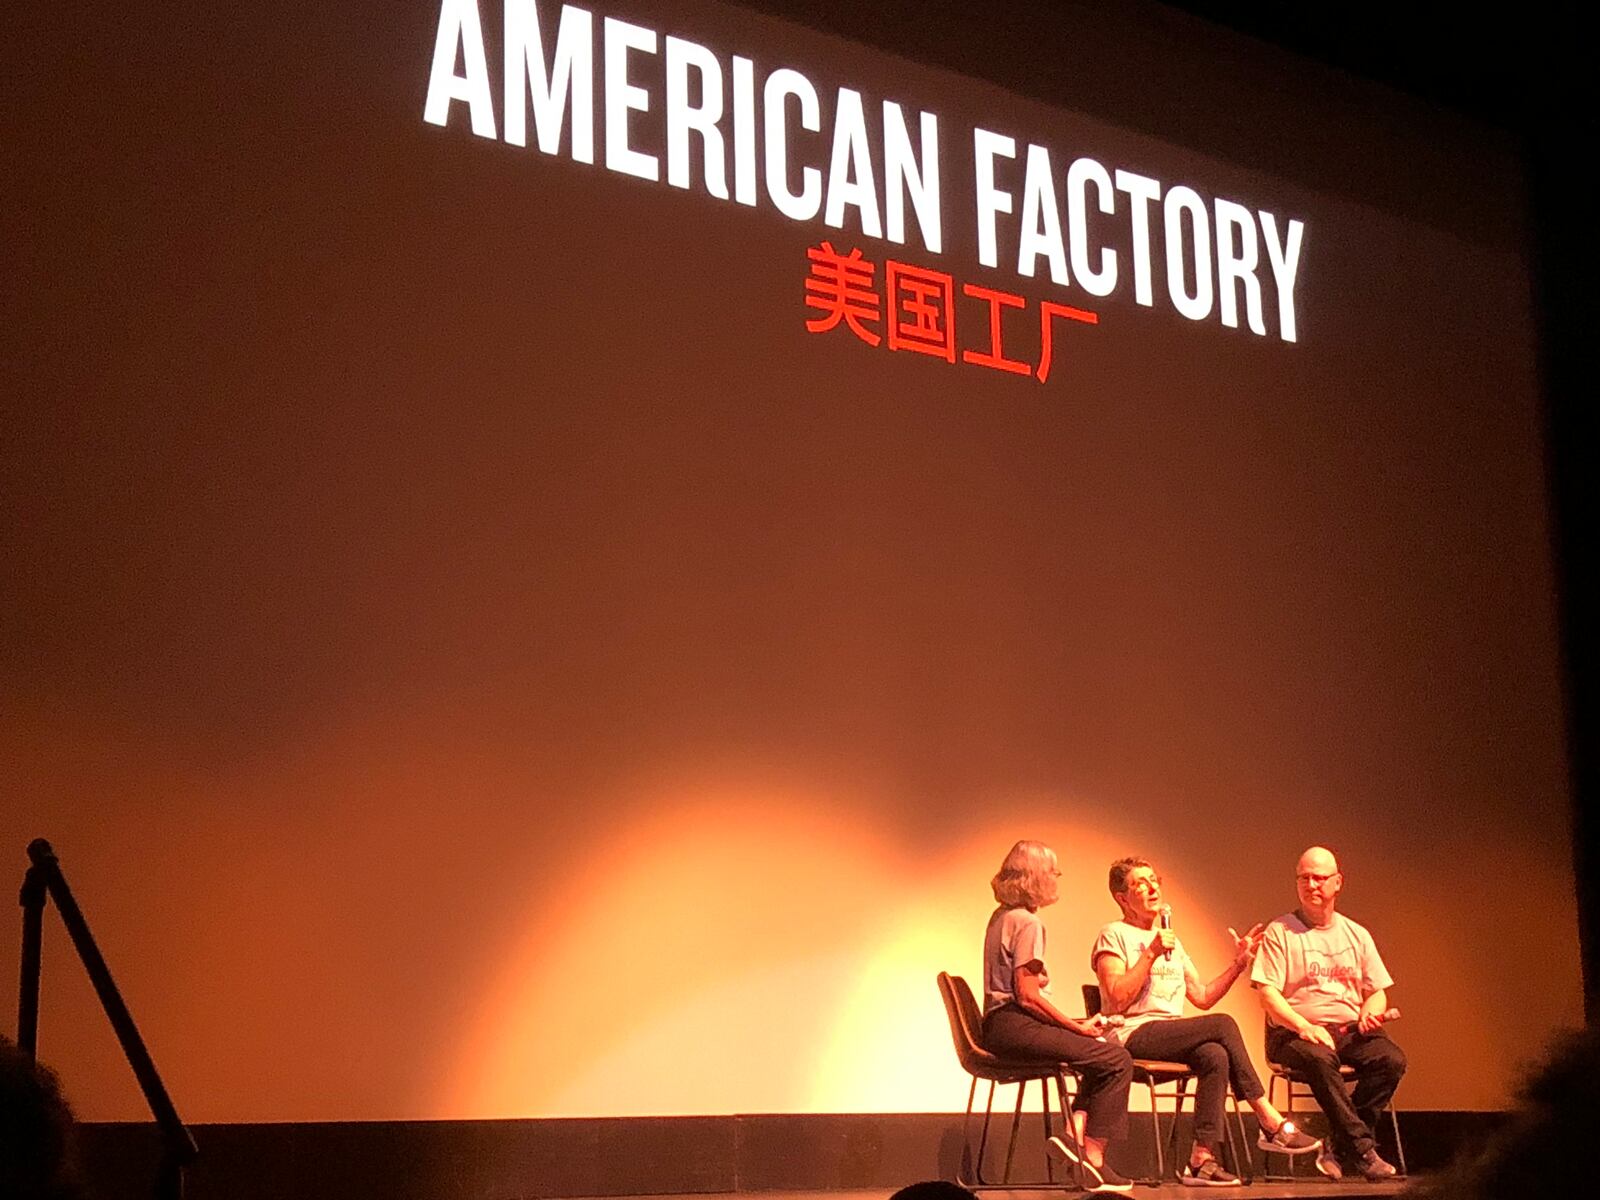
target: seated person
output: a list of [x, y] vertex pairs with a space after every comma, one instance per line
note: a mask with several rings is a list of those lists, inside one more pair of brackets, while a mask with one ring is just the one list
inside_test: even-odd
[[1234, 1019], [1224, 1014], [1185, 1018], [1182, 1014], [1185, 996], [1198, 1008], [1209, 1009], [1229, 990], [1251, 961], [1262, 929], [1259, 924], [1242, 937], [1229, 930], [1235, 944], [1235, 958], [1216, 978], [1202, 985], [1194, 964], [1171, 928], [1156, 928], [1164, 910], [1161, 879], [1146, 859], [1124, 858], [1111, 865], [1108, 882], [1123, 918], [1102, 927], [1091, 953], [1091, 965], [1099, 981], [1103, 1012], [1124, 1017], [1124, 1023], [1111, 1033], [1134, 1057], [1182, 1062], [1196, 1073], [1195, 1142], [1180, 1182], [1189, 1186], [1233, 1186], [1241, 1181], [1218, 1161], [1229, 1082], [1237, 1098], [1251, 1105], [1259, 1119], [1262, 1133], [1258, 1144], [1269, 1151], [1296, 1154], [1318, 1151], [1321, 1143], [1293, 1127], [1265, 1098], [1264, 1089], [1250, 1061]]
[[[1317, 1158], [1318, 1170], [1337, 1180], [1350, 1169], [1370, 1182], [1394, 1177], [1396, 1169], [1378, 1155], [1372, 1133], [1406, 1070], [1406, 1057], [1382, 1028], [1389, 1006], [1386, 990], [1393, 982], [1367, 929], [1335, 911], [1343, 880], [1335, 855], [1324, 847], [1311, 847], [1301, 856], [1295, 872], [1299, 907], [1268, 925], [1251, 976], [1269, 1021], [1266, 1048], [1269, 1059], [1305, 1077], [1329, 1122], [1331, 1147]], [[1342, 1063], [1355, 1069], [1357, 1086], [1348, 1094], [1339, 1070]]]
[[1065, 1015], [1052, 1001], [1045, 959], [1045, 928], [1037, 910], [1058, 900], [1060, 870], [1053, 850], [1038, 841], [1018, 841], [1008, 853], [990, 886], [999, 906], [989, 919], [984, 942], [984, 1047], [1002, 1059], [1067, 1064], [1080, 1076], [1074, 1116], [1078, 1123], [1067, 1139], [1050, 1138], [1051, 1156], [1077, 1162], [1094, 1192], [1129, 1192], [1133, 1184], [1104, 1161], [1105, 1144], [1125, 1131], [1132, 1070], [1129, 1052], [1099, 1036], [1107, 1026], [1103, 1016], [1081, 1021]]

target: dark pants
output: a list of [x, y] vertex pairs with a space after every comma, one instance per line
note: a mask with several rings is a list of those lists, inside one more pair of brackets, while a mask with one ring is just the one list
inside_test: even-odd
[[[1337, 1026], [1327, 1029], [1335, 1042], [1335, 1050], [1301, 1039], [1290, 1030], [1271, 1025], [1267, 1032], [1267, 1058], [1304, 1076], [1330, 1124], [1333, 1149], [1345, 1159], [1358, 1159], [1374, 1146], [1373, 1132], [1408, 1066], [1403, 1051], [1382, 1031], [1364, 1035], [1352, 1026], [1344, 1033]], [[1347, 1092], [1339, 1070], [1341, 1063], [1355, 1068], [1357, 1082], [1353, 1092]]]
[[1121, 1046], [1077, 1033], [1040, 1020], [1011, 1004], [987, 1013], [984, 1020], [984, 1047], [1001, 1058], [1068, 1064], [1080, 1077], [1075, 1107], [1087, 1114], [1086, 1132], [1090, 1136], [1108, 1140], [1122, 1136], [1126, 1132], [1128, 1096], [1132, 1077], [1131, 1055]]
[[1195, 1100], [1195, 1139], [1217, 1154], [1224, 1136], [1224, 1118], [1227, 1089], [1230, 1082], [1239, 1101], [1249, 1102], [1261, 1097], [1265, 1091], [1250, 1061], [1234, 1018], [1225, 1014], [1211, 1014], [1197, 1017], [1152, 1020], [1135, 1029], [1125, 1044], [1135, 1058], [1183, 1062], [1193, 1070], [1197, 1078]]

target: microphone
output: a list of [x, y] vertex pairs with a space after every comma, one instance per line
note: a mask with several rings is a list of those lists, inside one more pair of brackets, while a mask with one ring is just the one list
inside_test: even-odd
[[[1171, 920], [1172, 909], [1170, 904], [1163, 904], [1160, 909], [1159, 928], [1163, 930], [1171, 930], [1172, 926]], [[1164, 957], [1170, 959], [1172, 955], [1172, 950], [1169, 946], [1164, 952]]]
[[[1381, 1025], [1400, 1019], [1401, 1011], [1395, 1007], [1391, 1007], [1377, 1017]], [[1342, 1035], [1347, 1034], [1358, 1027], [1359, 1022], [1347, 1022], [1336, 1027], [1338, 1033]]]

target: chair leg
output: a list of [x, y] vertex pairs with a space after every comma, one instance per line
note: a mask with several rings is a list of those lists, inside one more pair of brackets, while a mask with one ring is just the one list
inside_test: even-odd
[[974, 1171], [975, 1180], [981, 1186], [991, 1186], [984, 1174], [988, 1136], [992, 1118], [992, 1106], [997, 1084], [991, 1079], [981, 1132], [979, 1149]]
[[[1173, 1171], [1181, 1176], [1179, 1137], [1181, 1118], [1187, 1096], [1190, 1078], [1175, 1080], [1174, 1110], [1166, 1143], [1165, 1159], [1171, 1162]], [[1161, 1182], [1167, 1182], [1167, 1176], [1163, 1173]], [[1158, 1164], [1163, 1161], [1158, 1154]]]
[[971, 1141], [970, 1136], [970, 1123], [978, 1079], [972, 1075], [968, 1099], [963, 1117], [962, 1134], [962, 1160], [957, 1172], [957, 1182], [965, 1184], [968, 1178], [974, 1178]]
[[[1070, 1144], [1078, 1143], [1078, 1139], [1073, 1106], [1068, 1091], [1065, 1075], [1057, 1073], [1056, 1080], [1059, 1104], [1061, 1109], [1066, 1139]], [[1080, 1187], [1085, 1186], [1083, 1166], [1081, 1160], [1073, 1166], [1072, 1179]]]
[[1244, 1121], [1242, 1107], [1237, 1098], [1230, 1090], [1229, 1101], [1232, 1107], [1232, 1122], [1223, 1121], [1233, 1161], [1233, 1169], [1246, 1184], [1253, 1183], [1255, 1172], [1253, 1152]]
[[[1294, 1120], [1294, 1095], [1292, 1083], [1282, 1076], [1273, 1073], [1268, 1076], [1267, 1087], [1267, 1099], [1269, 1104], [1278, 1109], [1285, 1120]], [[1296, 1178], [1294, 1156], [1288, 1156], [1287, 1174], [1281, 1171], [1275, 1172], [1273, 1166], [1274, 1155], [1264, 1151], [1262, 1174], [1265, 1180], [1292, 1180]], [[1284, 1085], [1284, 1099], [1281, 1106], [1276, 1099], [1277, 1086], [1281, 1081]]]
[[[1046, 1154], [1046, 1179], [1011, 1183], [1015, 1152], [1021, 1124], [1027, 1085], [1026, 1081], [1018, 1082], [1017, 1102], [1014, 1108], [1003, 1177], [997, 1183], [986, 1176], [987, 1149], [998, 1083], [991, 1079], [981, 1123], [976, 1156], [972, 1154], [970, 1122], [976, 1115], [974, 1108], [978, 1078], [974, 1077], [970, 1086], [967, 1108], [963, 1116], [963, 1167], [958, 1167], [957, 1182], [973, 1192], [1003, 1190], [1079, 1190], [1083, 1186], [1081, 1172], [1075, 1171], [1070, 1182], [1055, 1179], [1054, 1164]], [[1053, 1134], [1053, 1117], [1049, 1095], [1049, 1076], [1039, 1076], [1043, 1096], [1043, 1123], [1046, 1140]], [[1070, 1134], [1072, 1128], [1072, 1108], [1065, 1078], [1058, 1075], [1056, 1081], [1062, 1112]]]
[[1016, 1106], [1014, 1111], [1003, 1179], [1004, 1183], [1010, 1184], [1015, 1150], [1020, 1127], [1026, 1083], [1021, 1081], [1018, 1086]]
[[1156, 1158], [1156, 1172], [1155, 1181], [1158, 1185], [1167, 1181], [1159, 1116], [1159, 1098], [1154, 1080], [1146, 1077], [1146, 1085], [1150, 1099], [1150, 1111], [1152, 1134]]
[[1408, 1175], [1396, 1111], [1391, 1105], [1388, 1110], [1391, 1122], [1398, 1162], [1398, 1169], [1399, 1175], [1404, 1176]]
[[[1049, 1152], [1048, 1141], [1053, 1134], [1048, 1080], [1041, 1078], [1040, 1083], [1042, 1099], [1042, 1111], [1044, 1138], [1046, 1143], [1045, 1150], [1046, 1178], [1049, 1183], [1054, 1184], [1054, 1162]], [[1026, 1090], [1023, 1084], [1021, 1090]]]

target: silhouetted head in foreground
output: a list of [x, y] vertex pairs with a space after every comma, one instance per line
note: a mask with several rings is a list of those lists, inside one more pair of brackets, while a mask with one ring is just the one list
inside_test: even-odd
[[1588, 1029], [1564, 1035], [1555, 1042], [1543, 1063], [1534, 1068], [1516, 1095], [1518, 1103], [1506, 1125], [1490, 1138], [1479, 1153], [1459, 1159], [1447, 1172], [1419, 1181], [1403, 1194], [1420, 1200], [1517, 1200], [1521, 1198], [1561, 1196], [1572, 1192], [1575, 1164], [1581, 1162], [1581, 1148], [1589, 1144], [1600, 1112], [1600, 1031]]
[[891, 1196], [889, 1200], [978, 1200], [973, 1192], [959, 1184], [942, 1180], [936, 1180], [915, 1183], [901, 1189]]
[[76, 1160], [73, 1117], [53, 1072], [34, 1061], [9, 1040], [0, 1035], [0, 1196], [8, 1200], [78, 1200], [87, 1195]]

